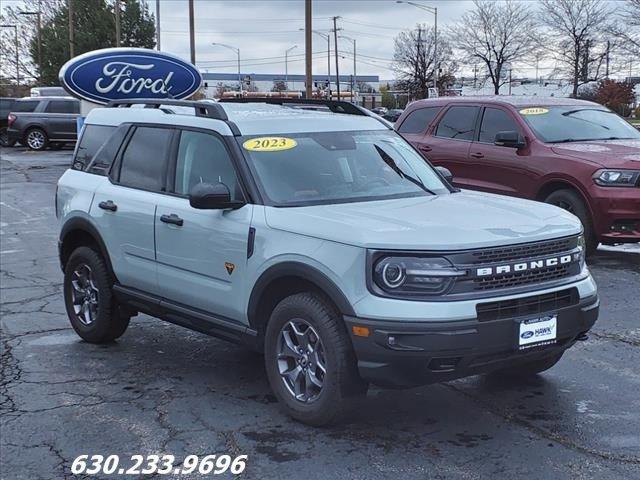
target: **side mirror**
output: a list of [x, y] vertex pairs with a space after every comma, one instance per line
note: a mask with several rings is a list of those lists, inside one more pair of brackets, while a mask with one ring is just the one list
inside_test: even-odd
[[240, 208], [245, 203], [237, 201], [232, 201], [229, 189], [225, 184], [221, 183], [216, 184], [206, 183], [199, 183], [192, 188], [189, 197], [190, 206], [197, 209], [231, 209]]
[[435, 169], [447, 182], [452, 183], [453, 181], [453, 175], [450, 170], [444, 167], [440, 166], [436, 166]]
[[518, 149], [526, 146], [526, 142], [520, 133], [516, 131], [501, 131], [496, 134], [494, 142], [495, 145]]

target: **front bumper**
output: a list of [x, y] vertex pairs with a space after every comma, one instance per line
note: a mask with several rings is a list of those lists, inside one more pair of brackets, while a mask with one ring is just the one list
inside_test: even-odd
[[640, 188], [636, 187], [601, 187], [594, 185], [590, 193], [595, 229], [599, 240], [604, 243], [623, 243], [640, 242]]
[[[403, 322], [399, 320], [371, 320], [352, 317], [344, 317], [353, 343], [361, 376], [366, 380], [383, 387], [408, 387], [451, 380], [513, 366], [519, 363], [557, 355], [570, 347], [594, 325], [599, 312], [599, 298], [595, 295], [580, 299], [576, 305], [534, 315], [540, 317], [550, 313], [557, 313], [557, 338], [555, 344], [519, 351], [517, 345], [520, 321], [532, 315], [487, 321], [480, 321], [476, 318], [465, 320], [445, 322]], [[353, 326], [368, 327], [370, 333], [368, 337], [356, 336], [353, 332]]]

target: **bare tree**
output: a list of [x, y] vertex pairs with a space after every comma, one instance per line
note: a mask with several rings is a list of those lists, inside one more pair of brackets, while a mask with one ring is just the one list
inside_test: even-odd
[[526, 58], [533, 53], [536, 45], [535, 38], [536, 24], [530, 8], [525, 3], [509, 0], [499, 3], [495, 1], [474, 0], [475, 8], [464, 14], [461, 18], [450, 30], [450, 38], [454, 47], [460, 54], [462, 60], [472, 63], [479, 61], [485, 66], [494, 88], [494, 93], [498, 96], [501, 86], [508, 82], [508, 73], [504, 68], [509, 64]]
[[[401, 90], [407, 90], [412, 99], [424, 98], [428, 96], [429, 86], [433, 84], [433, 80], [435, 73], [434, 53], [435, 41], [434, 30], [419, 24], [416, 29], [401, 32], [395, 39], [395, 47], [392, 67], [396, 75], [396, 87]], [[452, 50], [449, 43], [446, 39], [438, 38], [438, 61], [442, 76], [448, 77], [454, 74], [457, 68], [457, 64], [453, 59]]]
[[618, 47], [620, 51], [635, 56], [640, 56], [640, 0], [626, 0], [624, 5], [620, 5], [617, 9], [617, 14], [614, 20], [610, 26], [609, 32], [618, 40]]
[[607, 46], [604, 34], [608, 31], [610, 13], [605, 3], [601, 0], [541, 0], [540, 19], [546, 26], [546, 31], [541, 37], [544, 41], [541, 46], [547, 50], [556, 61], [558, 70], [570, 78], [573, 84], [572, 96], [577, 98], [579, 86], [600, 79], [604, 74], [604, 66], [607, 56]]

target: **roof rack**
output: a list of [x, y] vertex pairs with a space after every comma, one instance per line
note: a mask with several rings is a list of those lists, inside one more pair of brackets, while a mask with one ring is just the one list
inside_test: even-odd
[[[153, 108], [158, 109], [163, 106], [171, 106], [190, 107], [194, 108], [195, 116], [210, 118], [224, 121], [228, 121], [228, 117], [222, 106], [215, 102], [208, 102], [168, 99], [125, 99], [111, 101], [105, 106], [108, 108], [128, 108], [134, 105], [143, 105], [147, 108]], [[167, 113], [175, 113], [169, 110], [162, 109]]]

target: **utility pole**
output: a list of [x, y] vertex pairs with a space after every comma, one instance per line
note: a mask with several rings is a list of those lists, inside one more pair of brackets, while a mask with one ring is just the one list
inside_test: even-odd
[[339, 67], [339, 63], [337, 35], [338, 30], [337, 25], [337, 20], [342, 17], [337, 16], [333, 16], [333, 23], [334, 27], [333, 30], [334, 36], [335, 54], [336, 76], [336, 81], [337, 95], [339, 101], [340, 99], [340, 86]]
[[120, 47], [121, 45], [121, 39], [120, 10], [120, 0], [115, 0], [114, 3], [115, 24], [116, 36], [116, 47]]
[[[420, 25], [418, 25], [418, 36], [416, 49], [417, 51], [417, 56], [415, 76], [416, 82], [417, 83], [419, 82], [420, 74], [420, 70], [421, 50], [422, 40], [421, 36], [422, 30]], [[429, 97], [428, 88], [427, 89], [426, 94], [426, 98], [428, 98]]]
[[396, 3], [401, 4], [407, 4], [428, 12], [434, 14], [434, 87], [437, 92], [437, 84], [439, 76], [439, 70], [438, 47], [438, 11], [437, 7], [433, 7], [421, 4], [416, 3], [411, 1], [401, 0], [396, 0]]
[[510, 67], [509, 72], [509, 94], [511, 97], [512, 93], [512, 70]]
[[309, 99], [312, 98], [313, 77], [312, 74], [312, 0], [305, 0], [305, 98]]
[[161, 44], [160, 23], [160, 0], [156, 0], [156, 42], [157, 50], [160, 51], [161, 49]]
[[611, 41], [607, 40], [606, 55], [606, 71], [605, 78], [608, 79], [609, 77], [610, 57], [610, 42]]
[[536, 84], [540, 84], [539, 77], [539, 61], [541, 57], [540, 56], [540, 52], [537, 52], [535, 56], [536, 62]]
[[75, 50], [74, 27], [74, 17], [73, 4], [73, 0], [68, 0], [68, 6], [69, 26], [68, 24], [69, 32], [69, 46], [70, 58], [73, 58], [75, 55]]
[[477, 87], [477, 65], [474, 65], [474, 81], [473, 86], [474, 84], [474, 91]]
[[18, 32], [18, 28], [17, 24], [5, 24], [0, 26], [0, 28], [14, 28], [15, 36], [15, 52], [16, 74], [16, 86], [17, 88], [14, 96], [18, 96], [18, 92], [17, 90], [20, 85], [19, 74], [19, 45]]
[[[196, 66], [195, 38], [195, 30], [194, 7], [194, 0], [189, 0], [189, 24], [190, 46], [190, 56], [192, 65]], [[241, 81], [239, 77], [239, 82]]]

